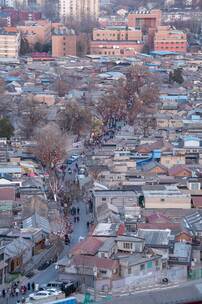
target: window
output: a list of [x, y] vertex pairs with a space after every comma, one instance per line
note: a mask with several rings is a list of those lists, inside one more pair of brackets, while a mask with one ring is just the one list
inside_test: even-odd
[[128, 274], [131, 274], [132, 272], [132, 268], [130, 266], [128, 269]]
[[193, 190], [200, 190], [200, 183], [190, 183], [190, 189]]
[[102, 274], [107, 274], [107, 271], [105, 270], [100, 270], [99, 272]]
[[166, 200], [163, 198], [161, 198], [161, 201], [164, 202]]
[[132, 249], [133, 245], [132, 247], [132, 243], [126, 242], [124, 242], [123, 245], [124, 249]]
[[142, 272], [145, 268], [145, 265], [143, 264], [140, 265], [140, 269]]
[[102, 197], [102, 201], [106, 201], [106, 197]]

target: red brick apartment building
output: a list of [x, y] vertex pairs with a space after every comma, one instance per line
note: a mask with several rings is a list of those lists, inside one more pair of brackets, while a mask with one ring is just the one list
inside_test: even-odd
[[179, 52], [183, 53], [187, 51], [187, 35], [181, 31], [175, 30], [173, 29], [168, 26], [159, 26], [155, 34], [154, 39], [154, 50], [157, 51], [168, 51]]
[[124, 26], [120, 26], [110, 27], [110, 26], [103, 29], [93, 29], [93, 39], [90, 44], [90, 50], [91, 54], [103, 55], [114, 56], [134, 56], [137, 52], [141, 52], [143, 47], [142, 32], [139, 30], [128, 28]]
[[160, 51], [170, 51], [184, 53], [187, 49], [187, 35], [181, 31], [175, 30], [167, 26], [161, 26], [161, 10], [155, 9], [148, 11], [138, 11], [129, 13], [128, 18], [128, 26], [107, 26], [101, 29], [93, 29], [93, 36], [90, 45], [90, 53], [92, 54], [108, 56], [115, 56], [122, 57], [133, 56], [142, 51], [144, 44], [147, 44], [151, 50]]

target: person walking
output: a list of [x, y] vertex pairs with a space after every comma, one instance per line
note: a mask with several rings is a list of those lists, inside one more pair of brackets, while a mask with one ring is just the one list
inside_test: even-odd
[[19, 289], [18, 286], [15, 290], [16, 297], [18, 297], [19, 293]]
[[3, 298], [5, 298], [6, 294], [5, 288], [4, 290], [3, 288], [2, 293]]
[[35, 289], [35, 284], [36, 283], [32, 282], [32, 291], [36, 290]]
[[79, 216], [80, 211], [79, 206], [77, 209], [77, 213]]
[[30, 282], [28, 282], [27, 287], [28, 292], [29, 291], [31, 287], [30, 284]]

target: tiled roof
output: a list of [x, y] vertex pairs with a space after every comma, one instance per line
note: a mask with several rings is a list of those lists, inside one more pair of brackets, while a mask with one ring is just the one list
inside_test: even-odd
[[73, 255], [95, 255], [100, 247], [102, 246], [103, 242], [100, 240], [94, 237], [89, 237], [86, 239], [81, 241], [72, 248], [71, 253]]
[[108, 259], [104, 258], [100, 258], [96, 256], [92, 256], [78, 255], [73, 258], [73, 263], [77, 266], [93, 267], [97, 267], [97, 268], [114, 270], [115, 269], [118, 267], [118, 261], [116, 260]]
[[192, 202], [195, 208], [202, 208], [202, 196], [198, 196], [196, 197], [192, 197]]
[[192, 175], [192, 171], [184, 165], [177, 165], [173, 166], [173, 167], [169, 169], [169, 175], [176, 176], [182, 172], [182, 171], [186, 170], [190, 175], [190, 176]]

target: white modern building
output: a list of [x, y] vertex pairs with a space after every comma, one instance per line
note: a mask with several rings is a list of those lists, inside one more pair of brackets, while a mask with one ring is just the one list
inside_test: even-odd
[[97, 19], [99, 15], [99, 0], [59, 0], [59, 14], [62, 21], [66, 18], [70, 18], [74, 19], [79, 20], [86, 17], [90, 17], [94, 19]]

